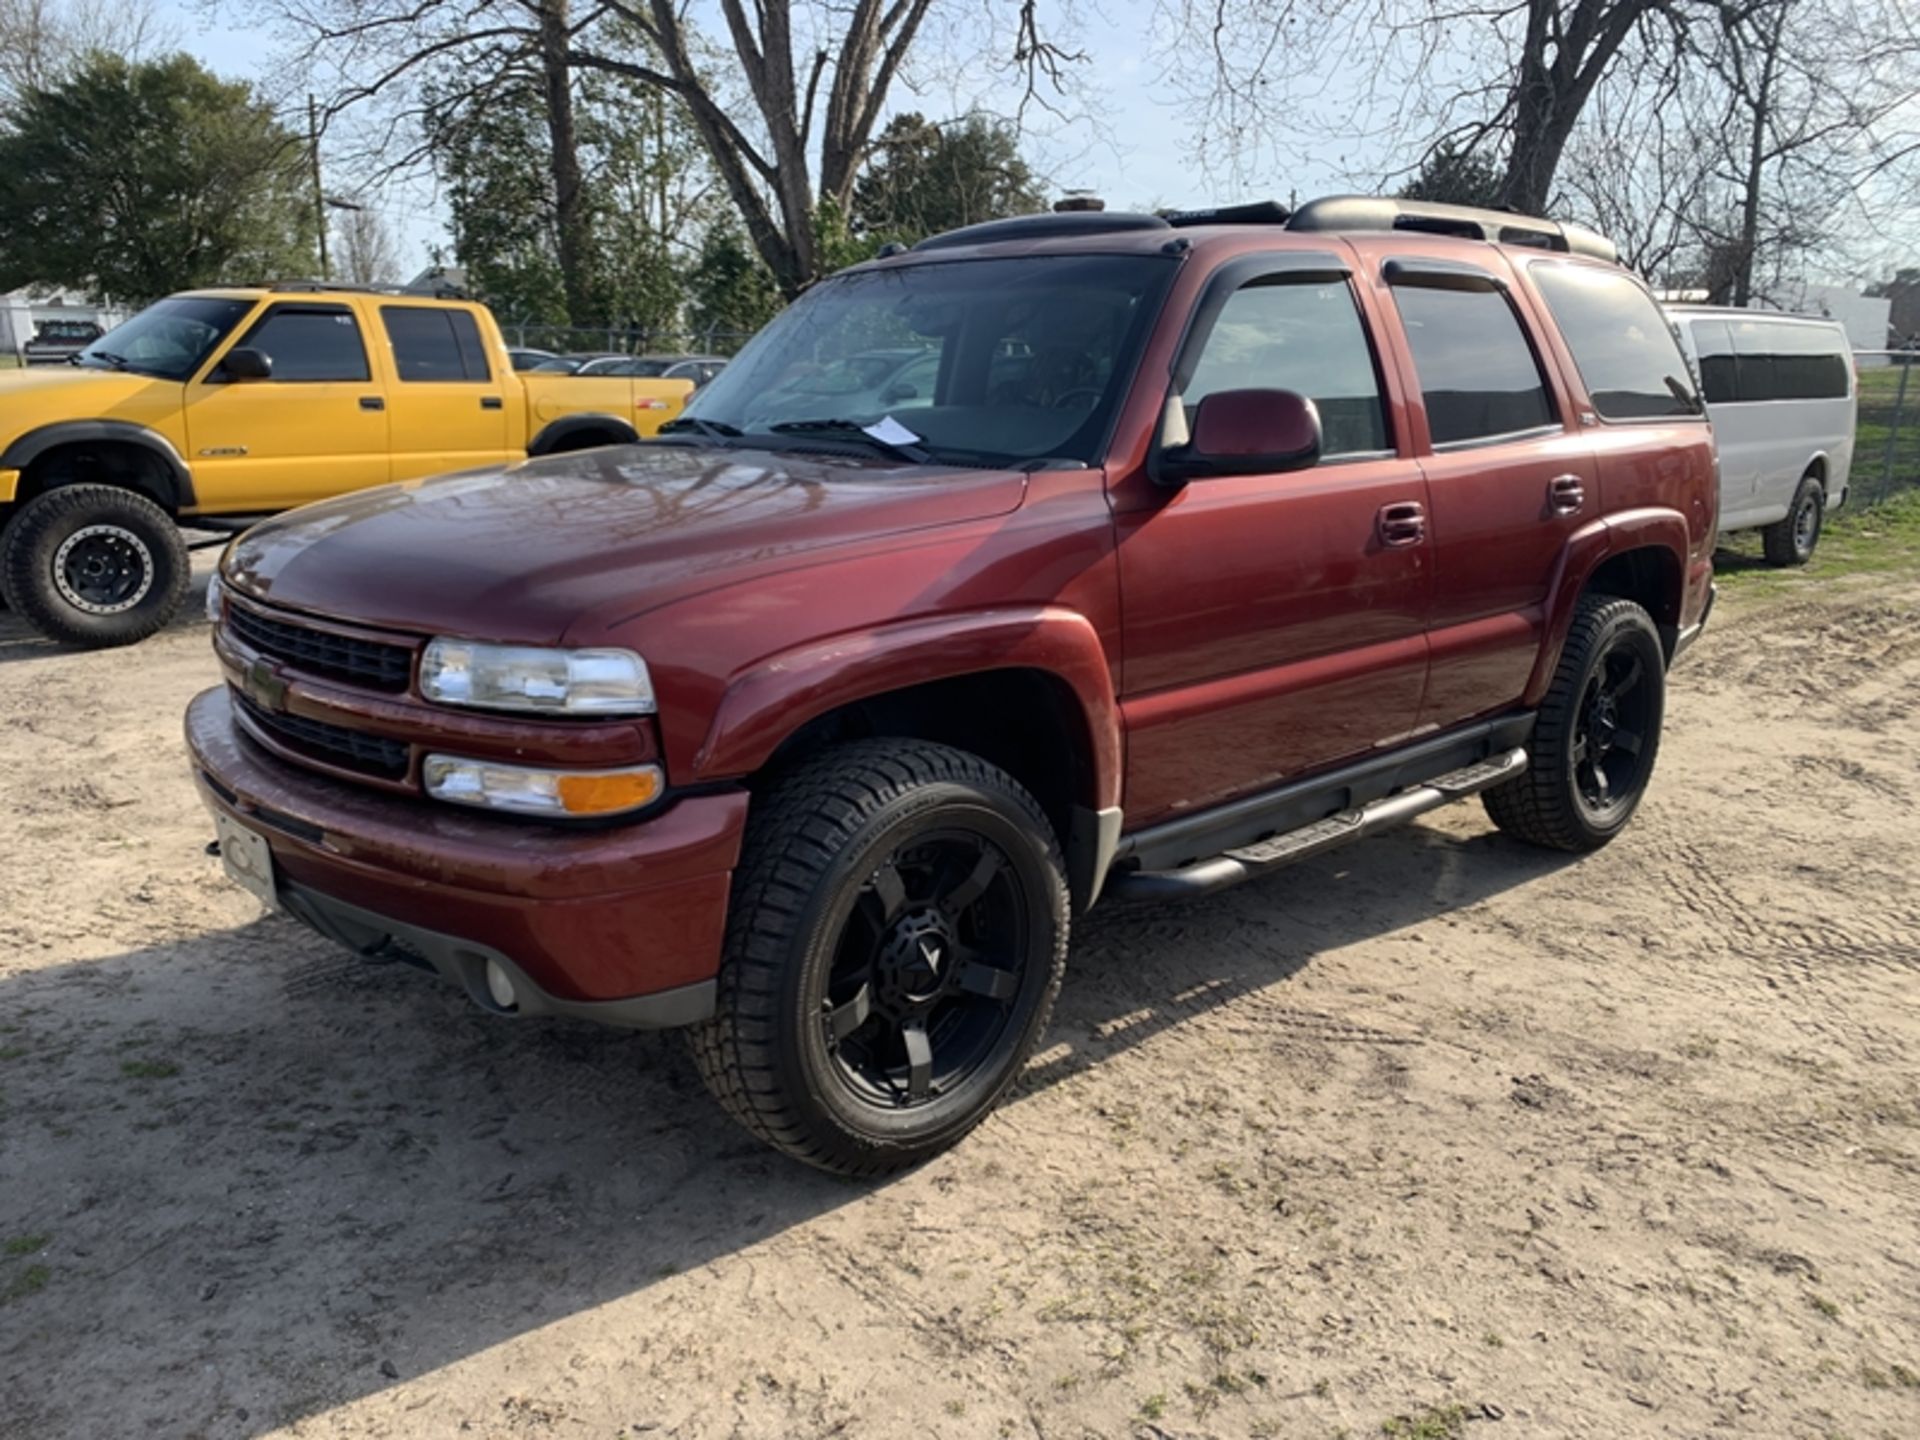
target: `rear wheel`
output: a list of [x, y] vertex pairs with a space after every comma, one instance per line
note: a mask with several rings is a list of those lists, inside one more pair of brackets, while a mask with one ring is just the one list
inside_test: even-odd
[[1769, 564], [1779, 567], [1803, 566], [1811, 559], [1822, 529], [1824, 513], [1824, 490], [1818, 478], [1811, 474], [1803, 477], [1787, 516], [1762, 530], [1764, 556]]
[[1529, 747], [1529, 769], [1515, 779], [1483, 793], [1484, 807], [1498, 828], [1537, 845], [1575, 852], [1596, 849], [1610, 841], [1631, 819], [1650, 781], [1660, 740], [1664, 709], [1665, 655], [1648, 612], [1632, 600], [1590, 594], [1581, 599], [1550, 688], [1540, 708]]
[[24, 505], [15, 515], [0, 541], [0, 589], [9, 607], [50, 638], [81, 647], [100, 648], [135, 643], [160, 629], [182, 604], [190, 577], [190, 558], [183, 538], [168, 514], [146, 497], [110, 485], [74, 485], [53, 490]]
[[838, 1174], [876, 1175], [913, 1165], [954, 1144], [985, 1117], [1012, 1082], [1043, 1030], [1064, 970], [1069, 925], [1064, 868], [1051, 826], [1030, 796], [1006, 774], [966, 752], [919, 741], [875, 740], [835, 748], [783, 779], [755, 809], [736, 879], [716, 1017], [690, 1035], [695, 1062], [714, 1095], [748, 1130], [794, 1157]]

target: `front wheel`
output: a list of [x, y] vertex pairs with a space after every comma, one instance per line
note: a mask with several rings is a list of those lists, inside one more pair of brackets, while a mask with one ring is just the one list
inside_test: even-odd
[[0, 548], [0, 588], [8, 605], [44, 635], [74, 646], [100, 648], [136, 643], [159, 630], [180, 607], [190, 579], [191, 561], [182, 535], [165, 511], [143, 496], [111, 486], [87, 484], [54, 489], [22, 507], [7, 526]]
[[755, 806], [736, 879], [715, 1018], [690, 1035], [694, 1062], [717, 1099], [748, 1130], [797, 1159], [849, 1177], [878, 1175], [911, 1166], [953, 1145], [986, 1116], [1011, 1084], [1043, 1031], [1064, 972], [1069, 920], [1064, 867], [1052, 826], [1028, 793], [1005, 773], [969, 753], [917, 740], [872, 740], [836, 747], [781, 779]]
[[1622, 830], [1634, 814], [1650, 781], [1659, 745], [1664, 712], [1665, 654], [1648, 612], [1631, 600], [1596, 594], [1582, 597], [1528, 746], [1530, 767], [1515, 779], [1484, 792], [1482, 803], [1498, 828], [1539, 846], [1574, 852], [1598, 850]]

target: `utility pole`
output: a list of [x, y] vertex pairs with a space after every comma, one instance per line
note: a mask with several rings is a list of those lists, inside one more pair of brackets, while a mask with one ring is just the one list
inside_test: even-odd
[[326, 202], [322, 185], [319, 144], [319, 128], [317, 102], [311, 93], [308, 97], [310, 151], [310, 163], [317, 232], [319, 267], [319, 279], [323, 282], [330, 281], [330, 269], [327, 236], [328, 219]]

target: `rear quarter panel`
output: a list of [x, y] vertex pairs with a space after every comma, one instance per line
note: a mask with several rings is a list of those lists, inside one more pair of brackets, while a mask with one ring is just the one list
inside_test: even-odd
[[572, 415], [589, 414], [612, 416], [631, 424], [642, 437], [656, 436], [661, 426], [680, 415], [694, 387], [691, 381], [601, 376], [584, 377], [520, 371], [517, 376], [525, 391], [528, 441], [553, 421]]

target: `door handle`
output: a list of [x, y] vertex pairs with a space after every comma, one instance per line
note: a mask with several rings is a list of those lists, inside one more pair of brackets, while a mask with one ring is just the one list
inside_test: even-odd
[[503, 409], [503, 399], [498, 396], [483, 396], [480, 400], [481, 409], [496, 411]]
[[1402, 548], [1420, 543], [1426, 536], [1426, 512], [1423, 504], [1417, 501], [1394, 502], [1382, 507], [1377, 514], [1377, 531], [1382, 544], [1389, 547]]
[[359, 398], [359, 408], [366, 411], [379, 411], [384, 410], [385, 406], [384, 398], [379, 396], [364, 396]]
[[1584, 485], [1580, 478], [1574, 475], [1563, 475], [1553, 479], [1549, 485], [1549, 509], [1553, 515], [1566, 516], [1578, 513], [1584, 506]]

